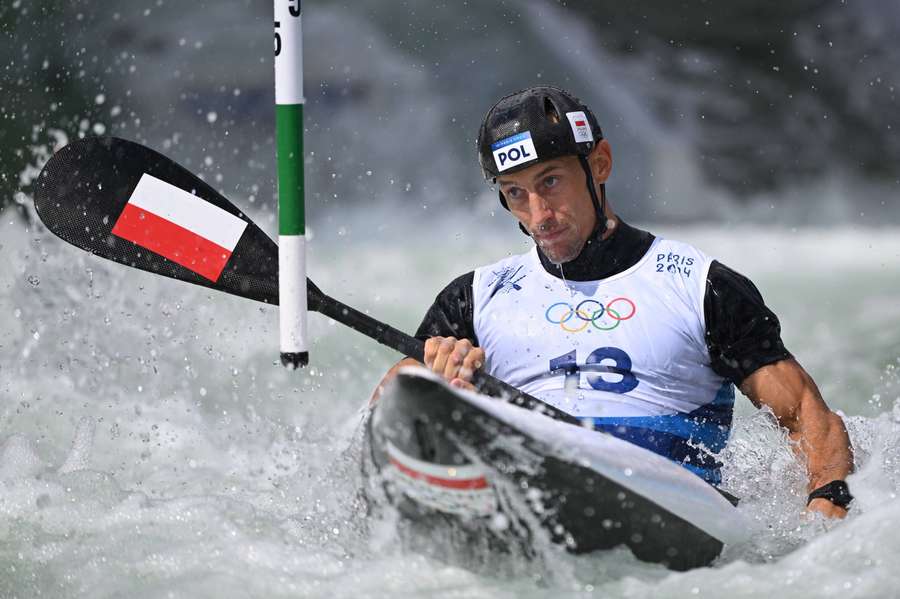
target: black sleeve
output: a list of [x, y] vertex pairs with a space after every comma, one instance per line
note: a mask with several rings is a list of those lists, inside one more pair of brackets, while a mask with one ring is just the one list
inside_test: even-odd
[[415, 335], [417, 339], [425, 340], [434, 336], [453, 337], [472, 340], [473, 344], [478, 345], [478, 341], [475, 334], [473, 319], [473, 290], [474, 272], [470, 272], [455, 279], [438, 294], [434, 302], [427, 312]]
[[713, 260], [707, 277], [704, 304], [704, 312], [706, 323], [706, 340], [714, 372], [739, 385], [748, 376], [761, 367], [791, 357], [781, 339], [781, 328], [777, 316], [766, 306], [760, 293], [750, 280], [719, 262]]

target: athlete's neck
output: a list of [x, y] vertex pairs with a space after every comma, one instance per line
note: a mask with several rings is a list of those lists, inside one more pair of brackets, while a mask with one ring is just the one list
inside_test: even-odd
[[550, 261], [538, 247], [538, 255], [545, 270], [553, 276], [575, 281], [589, 281], [603, 279], [627, 270], [642, 258], [654, 240], [654, 236], [650, 233], [630, 226], [618, 217], [614, 226], [605, 237], [600, 232], [599, 227], [595, 229], [579, 255], [571, 261], [558, 265]]

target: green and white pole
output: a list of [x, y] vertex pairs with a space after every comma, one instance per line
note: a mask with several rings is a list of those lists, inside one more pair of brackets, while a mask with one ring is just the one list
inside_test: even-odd
[[301, 0], [274, 0], [274, 25], [276, 129], [279, 211], [279, 298], [281, 363], [289, 368], [297, 368], [308, 364], [307, 321], [307, 288], [305, 244], [304, 167], [303, 142], [303, 107], [305, 100], [303, 96]]

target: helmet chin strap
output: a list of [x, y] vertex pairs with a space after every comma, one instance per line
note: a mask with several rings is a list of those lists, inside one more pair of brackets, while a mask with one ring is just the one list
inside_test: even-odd
[[593, 178], [587, 157], [583, 155], [578, 155], [579, 161], [586, 176], [586, 183], [591, 197], [597, 220], [595, 230], [600, 238], [607, 231], [607, 220], [605, 214], [605, 205], [606, 201], [605, 194], [605, 184], [600, 184], [600, 198], [598, 199]]

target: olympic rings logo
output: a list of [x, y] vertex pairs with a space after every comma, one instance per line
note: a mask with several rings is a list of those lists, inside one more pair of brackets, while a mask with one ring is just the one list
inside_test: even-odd
[[583, 331], [590, 326], [602, 331], [609, 331], [618, 327], [621, 322], [633, 318], [636, 313], [636, 304], [627, 297], [618, 297], [611, 300], [605, 305], [598, 301], [591, 299], [583, 300], [575, 306], [566, 302], [557, 302], [548, 307], [545, 313], [546, 320], [552, 324], [558, 324], [564, 331], [575, 333]]

